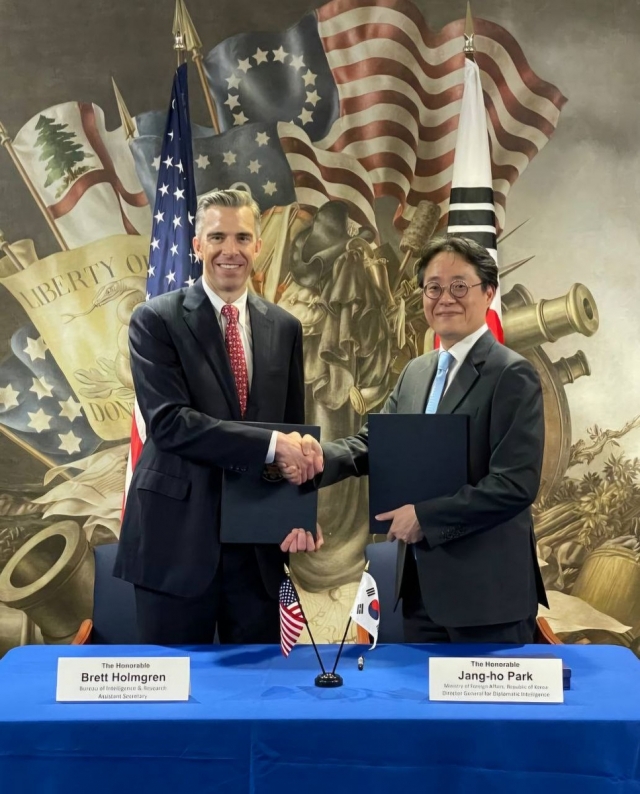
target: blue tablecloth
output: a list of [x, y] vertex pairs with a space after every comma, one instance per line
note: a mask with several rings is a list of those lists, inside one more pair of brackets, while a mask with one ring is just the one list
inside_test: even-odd
[[[152, 646], [23, 647], [9, 652], [0, 663], [0, 794], [62, 793], [157, 794], [263, 794], [286, 791], [312, 794], [417, 792], [486, 794], [603, 794], [611, 792], [640, 792], [640, 662], [626, 649], [605, 646], [511, 647], [489, 646], [382, 646], [366, 655], [365, 670], [358, 671], [356, 661], [362, 648], [346, 647], [340, 666], [345, 685], [342, 689], [322, 690], [313, 685], [317, 667], [311, 647], [298, 645], [286, 660], [276, 646], [171, 649]], [[459, 704], [428, 702], [428, 655], [534, 654], [543, 651], [559, 654], [572, 669], [572, 686], [563, 705]], [[59, 656], [170, 655], [187, 651], [192, 658], [192, 697], [188, 703], [144, 703], [56, 704], [55, 699], [56, 664]], [[326, 663], [333, 661], [336, 646], [321, 647]]]

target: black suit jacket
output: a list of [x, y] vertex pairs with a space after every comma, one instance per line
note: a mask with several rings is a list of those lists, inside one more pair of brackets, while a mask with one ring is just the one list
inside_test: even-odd
[[[146, 588], [181, 596], [197, 596], [205, 590], [215, 575], [220, 553], [219, 531], [222, 470], [241, 472], [264, 466], [272, 431], [248, 426], [241, 419], [239, 402], [222, 332], [200, 279], [194, 286], [158, 297], [138, 306], [132, 315], [129, 333], [132, 371], [136, 395], [147, 429], [147, 436], [128, 493], [114, 575]], [[245, 421], [304, 424], [304, 386], [301, 325], [297, 319], [278, 307], [250, 294], [247, 298], [253, 349], [253, 374]], [[277, 546], [255, 546], [264, 584], [270, 594], [276, 598], [286, 559]]]
[[[440, 402], [437, 413], [467, 414], [470, 418], [469, 455], [469, 483], [452, 496], [433, 499], [416, 505], [416, 513], [425, 538], [417, 546], [418, 573], [425, 606], [431, 618], [442, 626], [461, 627], [498, 624], [524, 619], [536, 611], [536, 602], [547, 604], [537, 560], [530, 507], [539, 489], [544, 443], [544, 418], [541, 385], [534, 367], [524, 358], [497, 342], [489, 330], [475, 344]], [[438, 354], [435, 350], [409, 362], [381, 412], [388, 413], [423, 413], [436, 370]], [[368, 432], [366, 424], [356, 436], [324, 445], [325, 469], [320, 482], [323, 486], [353, 475], [368, 475]], [[406, 550], [405, 544], [399, 542], [397, 588], [399, 594]]]

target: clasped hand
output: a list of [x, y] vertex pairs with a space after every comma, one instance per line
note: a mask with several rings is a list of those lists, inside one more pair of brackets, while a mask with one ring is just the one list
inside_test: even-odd
[[299, 485], [317, 476], [323, 469], [323, 454], [322, 449], [318, 441], [310, 435], [302, 436], [296, 432], [285, 434], [279, 432], [276, 440], [275, 461], [281, 473], [292, 485]]
[[[293, 485], [300, 485], [305, 482], [312, 479], [323, 470], [323, 454], [322, 449], [318, 441], [310, 435], [302, 436], [296, 432], [285, 434], [279, 432], [276, 441], [275, 461], [282, 475]], [[317, 551], [324, 543], [321, 529], [318, 524], [315, 540], [311, 533], [302, 529], [293, 529], [287, 536], [281, 545], [281, 550], [288, 553], [311, 552]]]

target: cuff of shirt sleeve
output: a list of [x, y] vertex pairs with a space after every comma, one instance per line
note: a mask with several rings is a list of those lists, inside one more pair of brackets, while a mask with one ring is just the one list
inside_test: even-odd
[[275, 459], [275, 455], [277, 439], [277, 431], [273, 431], [266, 459], [264, 464], [269, 464], [273, 463]]

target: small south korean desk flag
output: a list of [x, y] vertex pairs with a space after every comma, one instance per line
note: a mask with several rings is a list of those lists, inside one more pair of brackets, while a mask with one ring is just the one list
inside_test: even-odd
[[350, 615], [351, 619], [360, 626], [372, 636], [373, 640], [372, 651], [376, 646], [377, 642], [380, 617], [380, 609], [377, 586], [375, 581], [369, 573], [364, 571]]

